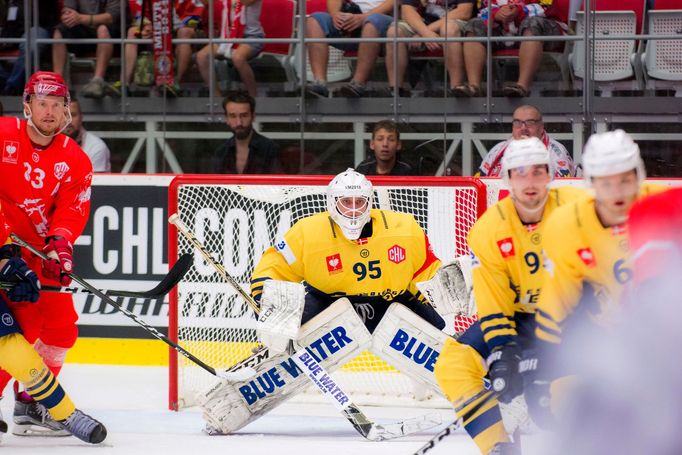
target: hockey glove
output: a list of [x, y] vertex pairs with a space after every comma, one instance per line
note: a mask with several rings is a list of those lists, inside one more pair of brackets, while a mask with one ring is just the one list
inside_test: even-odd
[[34, 303], [39, 299], [40, 285], [37, 274], [31, 270], [23, 260], [19, 257], [10, 257], [0, 270], [0, 280], [16, 283], [12, 288], [6, 291], [7, 295], [11, 301], [18, 302], [28, 301]]
[[554, 425], [554, 418], [551, 408], [551, 398], [550, 387], [552, 380], [546, 372], [547, 367], [546, 362], [543, 362], [543, 356], [540, 349], [537, 348], [523, 352], [523, 359], [520, 363], [519, 370], [523, 378], [524, 388], [524, 395], [528, 408], [528, 412], [535, 423], [541, 428], [551, 430]]
[[72, 272], [73, 266], [73, 248], [70, 242], [60, 236], [53, 236], [47, 238], [47, 243], [42, 251], [51, 259], [45, 260], [42, 263], [43, 275], [47, 278], [60, 282], [62, 286], [68, 286], [72, 281], [68, 274]]
[[501, 347], [495, 348], [488, 358], [487, 362], [489, 369], [489, 375], [493, 390], [497, 393], [498, 400], [503, 403], [508, 404], [517, 396], [523, 392], [523, 379], [518, 373], [518, 367], [521, 360], [521, 348], [514, 342], [510, 342]]

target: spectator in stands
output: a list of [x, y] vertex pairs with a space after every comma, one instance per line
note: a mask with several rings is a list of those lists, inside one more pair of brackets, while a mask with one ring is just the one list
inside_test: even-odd
[[[201, 18], [204, 8], [203, 4], [194, 0], [173, 0], [173, 27], [175, 37], [181, 39], [190, 39], [196, 37], [196, 30], [201, 23]], [[148, 39], [153, 37], [151, 2], [146, 2], [147, 6], [143, 16], [142, 8], [145, 2], [141, 0], [129, 0], [128, 2], [133, 24], [127, 29], [127, 39], [143, 38]], [[192, 49], [189, 43], [175, 44], [176, 71], [174, 75], [175, 83], [167, 84], [165, 88], [168, 95], [174, 97], [180, 96], [182, 91], [179, 83], [183, 78], [192, 62]], [[138, 54], [138, 44], [126, 44], [125, 49], [126, 77], [126, 85], [130, 85], [133, 80]], [[123, 87], [119, 80], [113, 86], [114, 92], [118, 95]], [[143, 67], [138, 67], [138, 71], [153, 72], [153, 65]], [[154, 74], [140, 74], [135, 79], [152, 79]], [[157, 87], [158, 91], [164, 87]]]
[[[253, 97], [257, 97], [257, 86], [254, 73], [249, 62], [261, 53], [265, 43], [259, 42], [238, 43], [208, 44], [197, 53], [197, 65], [204, 81], [208, 84], [210, 79], [211, 63], [211, 54], [215, 57], [222, 57], [230, 59], [247, 91]], [[236, 0], [232, 9], [230, 0], [216, 0], [214, 4], [214, 17], [221, 17], [220, 38], [264, 38], [265, 36], [260, 20], [262, 0]], [[221, 91], [214, 77], [213, 94], [221, 97]], [[273, 10], [268, 14], [277, 14]]]
[[372, 135], [369, 146], [374, 155], [363, 161], [356, 166], [355, 170], [365, 175], [413, 175], [412, 167], [398, 159], [398, 153], [401, 149], [400, 133], [396, 123], [389, 120], [382, 120], [375, 124], [372, 131]]
[[83, 126], [83, 117], [79, 101], [73, 97], [71, 100], [71, 114], [72, 118], [71, 122], [66, 128], [64, 132], [65, 134], [75, 140], [92, 161], [93, 172], [111, 172], [110, 152], [106, 144], [103, 140], [92, 133], [87, 131]]
[[553, 163], [555, 177], [571, 177], [576, 175], [576, 168], [569, 153], [563, 145], [550, 137], [545, 131], [541, 112], [537, 107], [530, 105], [524, 105], [517, 108], [513, 113], [512, 126], [512, 138], [495, 145], [485, 157], [480, 167], [480, 176], [495, 177], [500, 177], [502, 166], [502, 158], [511, 140], [533, 137], [539, 138], [549, 150]]
[[[449, 37], [456, 37], [461, 35], [461, 29], [474, 13], [475, 0], [430, 0], [426, 2], [419, 0], [402, 0], [401, 17], [397, 28], [390, 27], [386, 37], [391, 38], [395, 36], [402, 37], [422, 37], [426, 38]], [[427, 42], [410, 44], [404, 43], [393, 44], [389, 42], [386, 46], [386, 65], [390, 91], [394, 92], [397, 87], [401, 96], [409, 96], [408, 92], [403, 91], [403, 84], [408, 64], [408, 48], [414, 52], [423, 52], [436, 53], [445, 49], [446, 65], [449, 76], [450, 93], [456, 87], [462, 85], [464, 76], [462, 50], [462, 44], [454, 42], [443, 45], [436, 42]], [[394, 72], [394, 66], [397, 59], [397, 73]]]
[[216, 173], [239, 174], [260, 174], [281, 173], [282, 169], [279, 151], [277, 145], [272, 141], [254, 130], [253, 125], [255, 118], [255, 99], [244, 91], [236, 91], [228, 94], [223, 101], [223, 107], [225, 114], [225, 121], [233, 136], [224, 143], [215, 153], [215, 164], [214, 168]]
[[[488, 4], [491, 3], [493, 20], [492, 29], [493, 36], [552, 36], [561, 35], [567, 31], [567, 26], [552, 17], [551, 0], [479, 0], [480, 8], [478, 16], [468, 22], [464, 28], [464, 34], [468, 36], [485, 37], [488, 32], [488, 19], [491, 13]], [[492, 50], [519, 47], [519, 76], [517, 82], [506, 82], [502, 90], [507, 97], [527, 97], [530, 93], [530, 85], [541, 62], [543, 50], [557, 51], [563, 47], [563, 43], [559, 41], [544, 41], [503, 42], [497, 41], [492, 43]], [[468, 97], [482, 95], [481, 82], [486, 60], [486, 44], [482, 42], [464, 42], [464, 60], [468, 82], [455, 90], [455, 96]]]
[[[327, 12], [317, 12], [308, 17], [306, 23], [306, 38], [316, 38], [385, 37], [388, 28], [393, 20], [390, 15], [393, 11], [394, 0], [367, 0], [357, 3], [347, 0], [327, 0]], [[370, 75], [372, 68], [380, 50], [380, 43], [361, 43], [334, 43], [334, 47], [343, 51], [358, 50], [358, 63], [352, 83], [343, 90], [346, 95], [357, 96], [364, 96], [364, 85]], [[329, 45], [325, 43], [308, 43], [307, 48], [311, 69], [315, 80], [307, 86], [306, 93], [312, 96], [324, 98], [329, 97], [329, 91], [327, 87], [327, 68], [329, 56]]]
[[[6, 96], [22, 94], [26, 78], [25, 71], [25, 41], [16, 46], [19, 51], [16, 59], [7, 71], [0, 67], [0, 80], [4, 80], [4, 86], [1, 93]], [[36, 38], [41, 39], [49, 38], [58, 22], [59, 14], [59, 10], [57, 2], [41, 2], [38, 8], [38, 21], [39, 25], [33, 28]], [[24, 19], [23, 2], [7, 2], [8, 6], [8, 10], [3, 12], [7, 17], [7, 22], [0, 35], [0, 39], [6, 36], [5, 31], [12, 33], [12, 27], [8, 24], [15, 23], [19, 32], [15, 37], [25, 38], [26, 34], [23, 31]], [[47, 44], [38, 44], [38, 51], [41, 56], [50, 48]], [[16, 8], [15, 12], [10, 14], [9, 8]], [[0, 46], [1, 51], [5, 46]]]
[[[60, 15], [61, 22], [56, 28], [53, 34], [54, 39], [76, 39], [81, 38], [90, 39], [94, 38], [103, 39], [118, 38], [120, 34], [120, 17], [121, 7], [120, 0], [64, 0], [64, 6]], [[95, 44], [96, 54], [95, 70], [93, 77], [83, 88], [81, 92], [85, 97], [100, 98], [104, 96], [106, 85], [105, 80], [106, 72], [113, 54], [113, 44], [107, 43]], [[58, 43], [53, 43], [52, 48], [53, 71], [63, 76], [67, 57], [67, 45]], [[69, 44], [68, 48], [74, 50], [93, 49], [93, 45], [73, 45]]]

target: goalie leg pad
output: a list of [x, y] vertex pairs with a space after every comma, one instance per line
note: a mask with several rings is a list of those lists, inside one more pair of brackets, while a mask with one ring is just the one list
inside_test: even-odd
[[[309, 386], [309, 380], [296, 365], [294, 359], [287, 354], [278, 354], [254, 367], [256, 374], [252, 378], [238, 382], [220, 381], [200, 396], [200, 403], [204, 411], [204, 417], [208, 425], [207, 432], [226, 434], [236, 431]], [[349, 360], [368, 348], [371, 343], [371, 336], [349, 301], [344, 298], [336, 301], [328, 308], [301, 327], [297, 343], [302, 347], [329, 372], [336, 370]]]
[[274, 353], [280, 353], [286, 351], [290, 340], [296, 339], [298, 331], [300, 327], [305, 298], [305, 287], [299, 283], [276, 280], [268, 280], [264, 284], [261, 300], [261, 311], [256, 325], [258, 339]]
[[398, 303], [393, 303], [389, 307], [373, 334], [372, 347], [372, 352], [415, 381], [427, 386], [436, 391], [440, 392], [434, 373], [434, 368], [447, 336], [404, 306]]

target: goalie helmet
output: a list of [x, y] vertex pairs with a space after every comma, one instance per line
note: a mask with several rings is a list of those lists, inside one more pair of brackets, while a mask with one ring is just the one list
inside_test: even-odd
[[363, 175], [350, 168], [334, 177], [327, 187], [327, 207], [332, 219], [341, 229], [345, 237], [351, 240], [357, 240], [363, 228], [370, 218], [370, 212], [372, 207], [373, 189], [371, 182]]
[[510, 186], [509, 181], [510, 170], [525, 167], [536, 165], [547, 165], [550, 177], [553, 178], [554, 172], [552, 161], [550, 158], [550, 152], [541, 140], [535, 137], [531, 137], [517, 140], [511, 140], [502, 158], [502, 169], [503, 179], [508, 188]]
[[594, 134], [589, 138], [585, 146], [582, 159], [584, 177], [589, 185], [593, 177], [611, 176], [632, 170], [636, 171], [640, 183], [645, 179], [645, 170], [638, 146], [629, 134], [619, 129], [614, 131]]

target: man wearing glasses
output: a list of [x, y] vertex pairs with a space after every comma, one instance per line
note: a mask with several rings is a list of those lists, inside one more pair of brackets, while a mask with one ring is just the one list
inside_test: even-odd
[[534, 105], [523, 105], [514, 110], [512, 124], [512, 137], [495, 145], [484, 158], [479, 170], [480, 176], [487, 177], [500, 177], [502, 167], [502, 158], [511, 141], [531, 137], [536, 137], [541, 140], [550, 152], [550, 156], [553, 161], [553, 167], [555, 171], [554, 177], [571, 177], [576, 175], [576, 169], [571, 156], [563, 145], [550, 137], [545, 131], [541, 112]]

